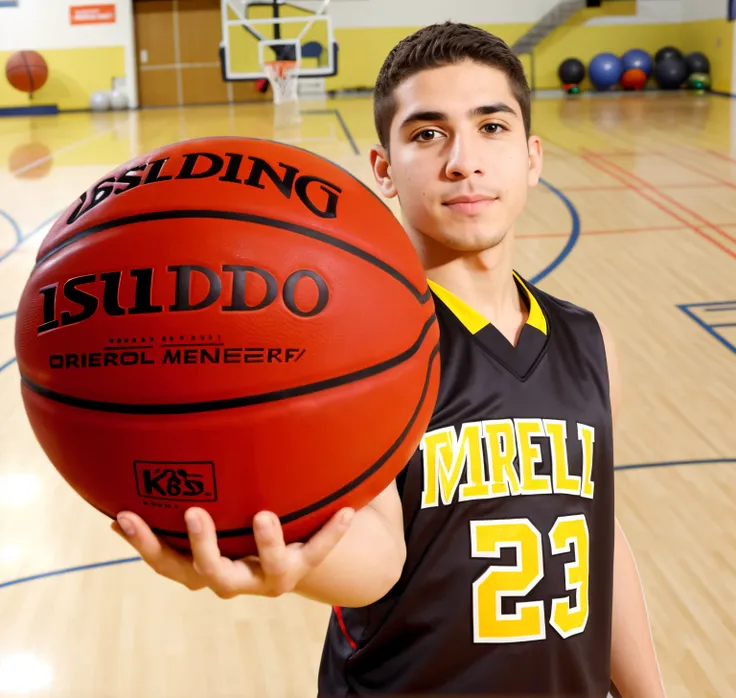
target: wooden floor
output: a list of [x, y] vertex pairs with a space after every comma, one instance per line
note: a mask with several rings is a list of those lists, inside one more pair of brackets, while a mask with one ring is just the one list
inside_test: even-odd
[[[519, 231], [517, 269], [547, 290], [595, 310], [617, 335], [626, 397], [617, 432], [617, 510], [636, 554], [645, 585], [659, 655], [670, 698], [736, 696], [736, 252], [736, 101], [709, 96], [659, 95], [589, 99], [540, 99], [534, 102], [534, 128], [546, 144], [545, 183], [533, 192]], [[41, 239], [56, 215], [100, 175], [133, 156], [172, 141], [208, 135], [249, 135], [286, 140], [330, 157], [369, 182], [368, 150], [373, 141], [370, 99], [352, 99], [309, 105], [301, 127], [275, 134], [269, 106], [206, 107], [94, 116], [82, 113], [50, 117], [0, 119], [0, 695], [52, 696], [56, 698], [292, 698], [312, 696], [328, 608], [296, 598], [220, 600], [208, 593], [194, 594], [158, 578], [131, 557], [132, 551], [109, 530], [107, 520], [84, 503], [58, 476], [33, 439], [19, 396], [19, 376], [13, 358], [14, 309]]]

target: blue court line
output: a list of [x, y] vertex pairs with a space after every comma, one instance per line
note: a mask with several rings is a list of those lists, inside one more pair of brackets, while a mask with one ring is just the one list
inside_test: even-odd
[[736, 304], [736, 301], [732, 300], [728, 301], [716, 301], [693, 303], [688, 303], [686, 307], [693, 307], [716, 306], [723, 306], [730, 305], [732, 306]]
[[13, 357], [4, 363], [0, 365], [0, 373], [10, 366], [11, 365], [16, 362], [17, 359], [14, 355]]
[[[676, 306], [702, 327], [707, 332], [731, 351], [731, 352], [736, 353], [736, 347], [718, 333], [713, 330], [711, 326], [696, 316], [689, 308], [692, 307], [699, 307], [705, 305], [711, 305], [707, 303], [699, 303], [695, 304], [684, 304]], [[713, 303], [712, 305], [723, 305], [723, 303]]]
[[546, 180], [540, 178], [540, 182], [556, 195], [568, 209], [572, 220], [572, 229], [566, 245], [556, 258], [545, 268], [530, 280], [531, 283], [536, 285], [554, 271], [568, 257], [579, 240], [581, 229], [581, 222], [579, 214], [576, 208], [570, 199], [563, 193]]
[[733, 302], [728, 302], [727, 305], [720, 307], [714, 307], [706, 308], [704, 312], [716, 312], [729, 311], [736, 310], [736, 304]]
[[8, 317], [15, 316], [17, 312], [18, 311], [11, 311], [6, 313], [0, 314], [0, 320], [4, 319]]
[[354, 154], [359, 155], [360, 151], [339, 109], [329, 109], [325, 110], [306, 110], [302, 112], [303, 114], [324, 115], [334, 115], [340, 124], [353, 150]]
[[723, 458], [719, 459], [708, 459], [684, 461], [678, 461], [660, 462], [617, 466], [613, 469], [617, 471], [640, 469], [666, 467], [689, 466], [716, 464], [736, 464], [736, 458]]
[[15, 242], [14, 247], [18, 245], [22, 240], [22, 232], [18, 224], [13, 217], [9, 214], [1, 209], [0, 210], [0, 218], [3, 218], [8, 221], [15, 234]]
[[0, 583], [0, 589], [40, 579], [93, 569], [97, 568], [106, 567], [140, 561], [141, 557], [132, 557], [103, 562], [56, 570], [50, 572], [42, 573], [5, 582]]
[[[6, 588], [24, 583], [71, 573], [141, 561], [141, 557], [131, 557], [73, 567], [60, 569], [7, 581], [0, 583], [0, 589]], [[736, 458], [724, 458], [722, 459], [712, 459], [647, 463], [615, 466], [614, 470], [618, 471], [665, 467], [688, 466], [715, 464], [736, 464]]]
[[0, 254], [0, 264], [9, 257], [27, 240], [42, 230], [45, 226], [54, 221], [63, 213], [62, 209], [38, 225], [29, 233], [24, 236], [18, 227], [16, 234], [17, 238], [14, 244], [2, 254]]

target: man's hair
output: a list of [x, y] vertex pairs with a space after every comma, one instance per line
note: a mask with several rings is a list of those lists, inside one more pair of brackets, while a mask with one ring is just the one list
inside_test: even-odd
[[506, 75], [513, 95], [520, 105], [527, 137], [530, 133], [530, 90], [521, 62], [504, 41], [480, 28], [460, 23], [446, 22], [428, 26], [404, 39], [394, 47], [387, 57], [381, 69], [374, 88], [374, 116], [376, 129], [381, 145], [388, 150], [390, 138], [390, 128], [397, 109], [395, 90], [406, 80], [422, 71], [460, 63], [467, 60], [498, 69]]

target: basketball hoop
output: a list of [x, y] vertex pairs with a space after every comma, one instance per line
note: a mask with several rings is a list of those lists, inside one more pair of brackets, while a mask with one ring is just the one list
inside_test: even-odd
[[299, 61], [277, 60], [263, 62], [263, 69], [271, 85], [273, 92], [276, 126], [286, 126], [301, 123], [298, 88], [298, 73]]

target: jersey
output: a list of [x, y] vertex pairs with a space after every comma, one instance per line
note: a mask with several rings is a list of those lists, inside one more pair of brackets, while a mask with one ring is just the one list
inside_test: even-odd
[[604, 698], [609, 692], [613, 574], [614, 516], [612, 422], [606, 354], [600, 326], [592, 313], [545, 293], [515, 274], [516, 284], [529, 312], [515, 347], [488, 321], [444, 288], [430, 282], [440, 330], [441, 379], [436, 406], [421, 444], [397, 481], [403, 509], [407, 557], [400, 580], [385, 597], [363, 608], [333, 608], [319, 669], [319, 698], [376, 695], [458, 694]]

